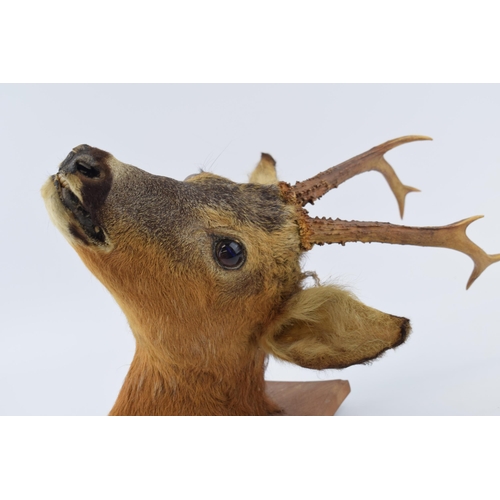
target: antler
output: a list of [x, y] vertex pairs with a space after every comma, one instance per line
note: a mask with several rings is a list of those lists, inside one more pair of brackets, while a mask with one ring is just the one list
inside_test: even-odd
[[380, 172], [386, 179], [397, 200], [401, 217], [403, 217], [404, 211], [405, 198], [408, 193], [419, 191], [418, 189], [404, 185], [397, 176], [395, 172], [383, 156], [388, 151], [400, 145], [410, 142], [421, 140], [433, 140], [429, 137], [413, 135], [392, 140], [373, 148], [368, 151], [329, 169], [305, 181], [296, 183], [292, 188], [295, 194], [297, 202], [302, 206], [308, 203], [312, 204], [327, 192], [349, 179], [361, 173], [373, 170]]
[[[357, 242], [374, 242], [447, 248], [457, 250], [471, 257], [474, 263], [474, 268], [467, 284], [467, 290], [471, 285], [488, 266], [500, 260], [500, 254], [489, 255], [467, 237], [466, 230], [469, 225], [483, 216], [472, 217], [443, 227], [413, 227], [394, 225], [389, 223], [348, 221], [327, 219], [311, 218], [305, 209], [300, 208], [298, 221], [302, 248], [307, 251], [315, 244]], [[403, 216], [405, 197], [410, 192], [419, 190], [402, 184], [393, 169], [383, 157], [385, 153], [399, 145], [419, 140], [430, 140], [430, 137], [413, 135], [391, 140], [302, 182], [297, 182], [294, 187], [282, 182], [280, 188], [284, 199], [301, 207], [318, 199], [329, 191], [355, 175], [372, 170], [376, 170], [384, 175], [398, 201], [401, 217]]]
[[438, 227], [413, 227], [394, 225], [389, 223], [349, 221], [313, 218], [306, 215], [304, 221], [306, 226], [302, 232], [302, 243], [305, 248], [310, 248], [313, 244], [338, 243], [343, 245], [347, 242], [375, 242], [408, 245], [439, 247], [457, 250], [471, 257], [474, 262], [474, 268], [466, 287], [468, 289], [471, 285], [488, 266], [500, 260], [500, 254], [488, 255], [478, 246], [469, 239], [466, 234], [466, 229], [472, 222], [484, 216], [477, 216], [468, 218], [450, 225]]

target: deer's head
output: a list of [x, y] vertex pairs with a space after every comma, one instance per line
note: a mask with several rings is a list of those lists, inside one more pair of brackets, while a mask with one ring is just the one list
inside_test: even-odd
[[[306, 367], [316, 369], [341, 368], [375, 359], [388, 349], [403, 343], [410, 332], [409, 321], [368, 307], [341, 288], [323, 284], [304, 289], [300, 257], [315, 244], [366, 241], [447, 247], [462, 251], [473, 258], [476, 266], [467, 286], [491, 263], [500, 260], [500, 255], [488, 256], [465, 236], [465, 228], [474, 218], [441, 228], [412, 228], [379, 223], [366, 223], [310, 218], [302, 206], [314, 201], [349, 178], [364, 171], [378, 170], [387, 178], [403, 214], [405, 194], [415, 189], [403, 185], [382, 155], [395, 146], [425, 137], [411, 136], [391, 141], [294, 186], [276, 180], [273, 158], [264, 153], [248, 184], [238, 184], [213, 174], [201, 173], [180, 181], [157, 176], [121, 162], [102, 150], [84, 145], [74, 148], [41, 190], [51, 218], [88, 267], [114, 296], [126, 315], [137, 342], [137, 374], [154, 368], [155, 382], [146, 388], [161, 398], [181, 397], [185, 404], [196, 404], [195, 399], [209, 399], [214, 409], [220, 399], [227, 406], [240, 404], [239, 412], [271, 413], [276, 408], [261, 395], [266, 354]], [[179, 396], [181, 384], [199, 384], [198, 395]], [[257, 409], [243, 399], [251, 397], [263, 400]], [[138, 381], [134, 390], [142, 391]]]

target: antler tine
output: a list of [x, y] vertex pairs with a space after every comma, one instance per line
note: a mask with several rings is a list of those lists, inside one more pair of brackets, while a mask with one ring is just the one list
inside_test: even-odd
[[312, 204], [327, 192], [337, 187], [342, 183], [358, 174], [373, 170], [380, 172], [386, 179], [397, 200], [401, 217], [403, 218], [406, 195], [410, 192], [417, 192], [419, 189], [404, 185], [397, 176], [395, 172], [383, 156], [388, 151], [400, 145], [410, 142], [422, 140], [433, 140], [426, 136], [410, 135], [392, 140], [375, 147], [370, 150], [325, 171], [305, 181], [296, 183], [292, 188], [296, 196], [297, 201], [302, 207], [308, 203]]
[[311, 248], [312, 244], [339, 243], [343, 245], [347, 242], [374, 242], [409, 245], [439, 247], [453, 249], [468, 255], [474, 261], [474, 268], [466, 286], [467, 290], [484, 270], [490, 265], [500, 260], [500, 254], [489, 255], [467, 237], [466, 230], [471, 223], [484, 216], [471, 217], [446, 226], [436, 227], [413, 227], [394, 225], [389, 223], [349, 221], [313, 218], [305, 216], [305, 231], [303, 231], [302, 242], [304, 248]]

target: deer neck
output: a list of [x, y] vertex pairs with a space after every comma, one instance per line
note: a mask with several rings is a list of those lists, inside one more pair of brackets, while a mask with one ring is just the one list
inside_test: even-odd
[[[213, 278], [205, 278], [201, 270], [197, 275], [192, 268], [174, 272], [167, 266], [163, 265], [164, 255], [156, 255], [149, 245], [133, 246], [135, 253], [134, 261], [149, 263], [136, 274], [130, 272], [133, 262], [119, 250], [97, 254], [78, 247], [81, 258], [93, 273], [109, 290], [126, 316], [136, 340], [136, 351], [128, 373], [110, 415], [266, 415], [280, 413], [280, 408], [266, 396], [264, 378], [266, 355], [257, 343], [274, 310], [275, 293], [273, 287], [265, 288], [265, 295], [256, 295], [250, 289], [246, 297], [228, 293], [222, 302]], [[262, 309], [258, 317], [255, 313], [256, 309]]]
[[[154, 348], [138, 341], [135, 355], [118, 397], [109, 415], [265, 415], [280, 414], [280, 408], [266, 396], [264, 374], [266, 363], [266, 354], [259, 348], [235, 350], [231, 345], [228, 351], [232, 355], [224, 357], [224, 352], [207, 351], [194, 356], [192, 352], [188, 357], [182, 356], [177, 357], [175, 352]], [[184, 360], [189, 359], [189, 363]]]

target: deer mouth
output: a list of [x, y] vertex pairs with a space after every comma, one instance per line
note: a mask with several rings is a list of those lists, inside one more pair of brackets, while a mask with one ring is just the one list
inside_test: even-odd
[[[89, 210], [86, 209], [83, 203], [71, 189], [68, 182], [59, 174], [54, 177], [54, 185], [57, 191], [61, 203], [71, 214], [85, 234], [89, 238], [96, 243], [105, 243], [106, 239], [102, 228], [96, 223]], [[80, 232], [75, 230], [75, 228], [70, 227], [70, 230], [73, 235], [88, 243]]]

